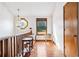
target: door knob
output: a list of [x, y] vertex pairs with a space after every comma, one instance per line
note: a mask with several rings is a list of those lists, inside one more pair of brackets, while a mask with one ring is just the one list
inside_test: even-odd
[[77, 37], [77, 35], [74, 35], [74, 37]]

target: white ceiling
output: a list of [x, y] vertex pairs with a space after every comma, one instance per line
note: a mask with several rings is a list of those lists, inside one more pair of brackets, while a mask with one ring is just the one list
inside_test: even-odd
[[4, 2], [3, 5], [7, 7], [14, 15], [17, 15], [18, 14], [17, 10], [19, 7], [20, 11], [20, 15], [23, 16], [48, 16], [52, 15], [53, 11], [54, 12], [57, 2]]

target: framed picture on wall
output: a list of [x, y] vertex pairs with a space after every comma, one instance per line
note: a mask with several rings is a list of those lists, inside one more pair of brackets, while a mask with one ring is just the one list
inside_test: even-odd
[[47, 34], [47, 18], [37, 18], [36, 25], [37, 30], [37, 34]]

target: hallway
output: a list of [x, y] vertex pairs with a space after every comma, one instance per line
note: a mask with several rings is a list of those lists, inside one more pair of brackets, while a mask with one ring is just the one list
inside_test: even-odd
[[63, 53], [59, 50], [57, 48], [55, 44], [53, 42], [53, 45], [51, 41], [36, 41], [36, 43], [34, 45], [33, 49], [32, 49], [30, 57], [62, 57], [63, 55]]
[[[0, 25], [1, 23], [0, 28], [1, 28], [0, 31], [0, 56], [3, 57], [17, 57], [15, 56], [19, 57], [23, 56], [23, 57], [27, 55], [24, 55], [25, 53], [30, 55], [30, 57], [60, 57], [64, 56], [64, 41], [63, 37], [64, 33], [63, 34], [64, 30], [63, 25], [64, 27], [63, 18], [63, 7], [65, 3], [63, 2], [13, 2], [9, 3], [11, 2], [7, 2], [5, 3], [0, 3], [1, 8], [0, 9], [1, 12], [0, 13], [1, 17], [0, 15]], [[47, 37], [41, 37], [40, 39], [40, 36], [38, 37], [39, 34], [38, 34], [40, 31], [40, 35], [43, 36], [43, 35]], [[49, 36], [51, 38], [51, 42], [50, 40], [45, 42], [44, 40], [48, 40]], [[36, 41], [34, 45], [33, 44], [33, 40], [34, 42], [37, 38], [37, 41]], [[28, 51], [24, 51], [27, 49], [28, 49]], [[38, 21], [36, 20], [39, 19]], [[37, 27], [38, 25], [38, 29]], [[31, 52], [31, 56], [30, 54]], [[46, 34], [43, 34], [44, 33]]]

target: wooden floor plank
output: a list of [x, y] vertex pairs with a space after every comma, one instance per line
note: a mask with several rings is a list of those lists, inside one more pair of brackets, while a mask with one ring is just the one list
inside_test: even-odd
[[56, 45], [51, 41], [36, 41], [35, 45], [34, 43], [34, 48], [32, 49], [30, 57], [62, 57], [64, 54], [59, 50], [58, 49]]

